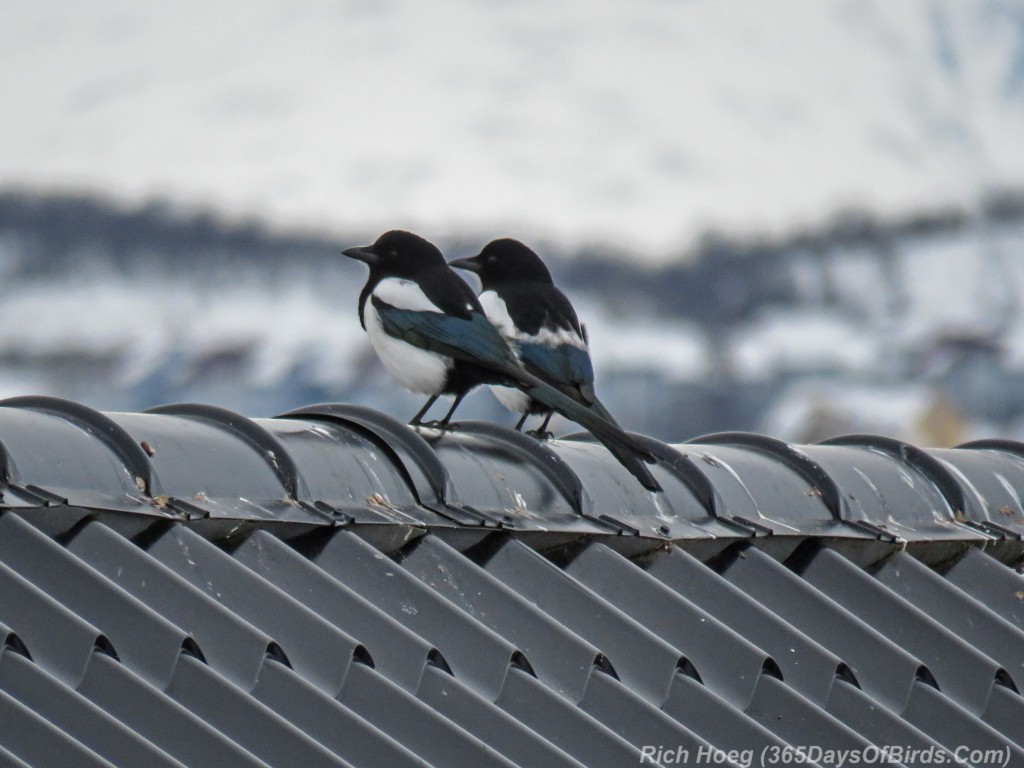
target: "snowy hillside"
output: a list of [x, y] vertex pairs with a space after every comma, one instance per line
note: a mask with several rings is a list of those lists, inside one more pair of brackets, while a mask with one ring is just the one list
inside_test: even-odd
[[[868, 430], [936, 446], [998, 434], [1024, 440], [1024, 199], [1023, 195], [1001, 213], [990, 205], [987, 216], [969, 217], [955, 211], [904, 221], [829, 224], [781, 239], [707, 243], [680, 262], [659, 267], [632, 264], [630, 253], [544, 250], [560, 284], [570, 294], [589, 330], [601, 397], [624, 425], [665, 439], [681, 440], [715, 430], [748, 429], [799, 441]], [[205, 401], [253, 415], [269, 415], [314, 402], [355, 401], [407, 419], [421, 404], [384, 373], [360, 328], [355, 308], [366, 268], [338, 255], [339, 248], [363, 239], [274, 234], [157, 207], [123, 211], [96, 200], [0, 196], [0, 397], [28, 393], [58, 395], [110, 410], [134, 410], [172, 401]], [[459, 415], [513, 423], [488, 392], [470, 395]], [[449, 258], [471, 254], [482, 243], [447, 243]]]
[[706, 227], [784, 232], [852, 204], [887, 213], [948, 203], [974, 203], [980, 189], [1024, 184], [1024, 3], [1019, 0], [789, 0], [785, 3], [639, 0], [624, 2], [451, 0], [441, 4], [399, 0], [258, 0], [151, 2], [92, 0], [88, 3], [0, 2], [0, 84], [5, 118], [0, 122], [0, 186], [96, 189], [133, 201], [158, 195], [285, 224], [363, 232], [401, 225], [434, 237], [505, 232], [577, 245], [602, 240], [655, 260], [677, 253]]

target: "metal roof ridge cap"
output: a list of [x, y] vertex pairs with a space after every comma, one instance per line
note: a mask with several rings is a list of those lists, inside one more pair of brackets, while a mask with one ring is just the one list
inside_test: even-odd
[[[704, 509], [708, 516], [717, 520], [729, 520], [723, 514], [724, 504], [715, 486], [695, 465], [689, 455], [680, 450], [674, 444], [664, 442], [645, 434], [627, 431], [627, 434], [649, 450], [658, 462], [657, 466], [663, 466], [685, 487]], [[577, 431], [557, 439], [579, 442], [596, 442], [592, 435], [585, 431]]]
[[983, 438], [969, 441], [953, 446], [955, 449], [974, 450], [992, 450], [1010, 454], [1022, 459], [1024, 459], [1024, 442], [1014, 440], [1006, 438]]
[[[491, 422], [479, 420], [457, 421], [452, 430], [471, 435], [479, 435], [502, 440], [518, 448], [531, 457], [547, 479], [555, 485], [577, 514], [584, 517], [588, 514], [592, 514], [593, 503], [579, 477], [566, 460], [543, 441], [530, 437], [519, 431], [510, 429]], [[445, 434], [442, 430], [439, 440]]]
[[301, 494], [307, 497], [305, 482], [295, 462], [281, 441], [251, 418], [219, 406], [195, 403], [175, 403], [153, 407], [143, 412], [148, 414], [177, 416], [196, 421], [202, 421], [241, 437], [251, 447], [258, 450], [261, 458], [271, 469], [281, 483], [290, 499], [297, 500]]
[[[940, 460], [932, 455], [925, 449], [908, 442], [894, 438], [864, 433], [847, 434], [820, 441], [815, 445], [873, 448], [916, 470], [934, 485], [949, 506], [955, 523], [966, 524], [960, 518], [966, 516], [967, 520], [982, 516], [978, 501], [968, 496], [958, 480]], [[968, 515], [968, 506], [972, 514]]]
[[847, 504], [837, 483], [823, 466], [796, 446], [780, 439], [756, 433], [743, 431], [723, 431], [700, 436], [687, 440], [685, 444], [702, 445], [700, 444], [725, 445], [743, 448], [757, 449], [778, 459], [783, 466], [789, 468], [816, 488], [834, 520], [843, 521], [849, 517]]
[[113, 450], [132, 474], [141, 492], [151, 497], [159, 495], [158, 479], [147, 454], [125, 429], [106, 414], [76, 402], [51, 396], [29, 395], [0, 400], [0, 407], [6, 407], [37, 411], [53, 415], [78, 426], [87, 425], [108, 448]]
[[[406, 477], [407, 482], [421, 504], [427, 508], [457, 506], [458, 502], [453, 482], [446, 468], [429, 444], [417, 431], [385, 414], [365, 406], [343, 403], [324, 403], [304, 406], [273, 417], [279, 419], [306, 419], [332, 422], [365, 434], [393, 456], [396, 465]], [[423, 498], [429, 494], [433, 498]]]

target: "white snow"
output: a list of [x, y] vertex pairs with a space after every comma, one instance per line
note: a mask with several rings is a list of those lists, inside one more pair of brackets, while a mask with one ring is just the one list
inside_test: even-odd
[[112, 360], [121, 386], [128, 386], [145, 378], [172, 358], [180, 358], [182, 376], [211, 356], [239, 351], [249, 360], [246, 385], [269, 386], [279, 381], [301, 363], [310, 363], [313, 381], [340, 386], [350, 380], [358, 368], [352, 363], [364, 352], [365, 338], [354, 312], [346, 304], [338, 305], [334, 293], [320, 290], [312, 284], [255, 287], [249, 284], [200, 286], [184, 280], [161, 279], [157, 290], [146, 283], [100, 272], [86, 280], [23, 284], [16, 291], [0, 295], [0, 326], [8, 330], [0, 338], [0, 355], [41, 360], [66, 355]]
[[172, 4], [129, 0], [18, 3], [0, 2], [1, 89], [4, 117], [0, 124], [0, 185], [86, 186], [131, 200], [162, 195], [181, 202], [210, 204], [236, 215], [265, 215], [272, 223], [366, 230], [405, 226], [433, 238], [454, 232], [508, 232], [574, 243], [605, 240], [641, 249], [653, 260], [688, 242], [706, 226], [782, 231], [853, 203], [889, 212], [941, 202], [973, 201], [984, 187], [1024, 183], [1024, 4], [1019, 0], [791, 0], [787, 3], [641, 0], [629, 2], [451, 0], [443, 4], [398, 0], [181, 0]]
[[[935, 393], [923, 384], [854, 383], [812, 379], [798, 382], [784, 392], [769, 410], [763, 420], [763, 428], [766, 433], [788, 440], [800, 441], [817, 440], [838, 434], [860, 432], [890, 436], [913, 441], [921, 441], [921, 427], [935, 398]], [[826, 428], [828, 435], [816, 434], [814, 429]]]
[[765, 313], [733, 336], [730, 342], [729, 357], [734, 373], [742, 380], [770, 378], [784, 372], [810, 373], [827, 371], [862, 372], [873, 369], [879, 361], [879, 340], [863, 323], [822, 311], [797, 308]]
[[677, 320], [657, 320], [642, 317], [626, 318], [615, 315], [595, 304], [584, 301], [576, 303], [577, 311], [588, 332], [591, 357], [599, 378], [601, 371], [624, 370], [659, 373], [672, 383], [699, 381], [710, 374], [712, 366], [708, 340], [703, 330], [697, 325]]

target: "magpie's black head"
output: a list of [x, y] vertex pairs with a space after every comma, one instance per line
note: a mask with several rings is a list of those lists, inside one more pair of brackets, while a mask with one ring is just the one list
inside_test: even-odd
[[488, 243], [477, 256], [451, 261], [449, 266], [477, 273], [480, 278], [482, 287], [485, 291], [497, 283], [527, 282], [552, 283], [552, 277], [547, 267], [535, 252], [519, 241], [509, 238], [501, 238]]
[[538, 255], [518, 241], [508, 238], [488, 242], [477, 255], [467, 259], [457, 259], [449, 265], [480, 274], [480, 284], [484, 291], [493, 286], [502, 283], [551, 283], [551, 273]]
[[371, 274], [401, 276], [411, 275], [426, 269], [445, 265], [445, 260], [440, 250], [427, 240], [412, 233], [401, 230], [392, 230], [383, 234], [371, 245], [348, 248], [342, 251], [343, 255], [367, 263], [370, 268]]

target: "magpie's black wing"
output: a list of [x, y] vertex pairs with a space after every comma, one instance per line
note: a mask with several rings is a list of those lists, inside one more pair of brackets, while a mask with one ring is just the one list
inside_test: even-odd
[[542, 343], [522, 342], [516, 345], [525, 368], [560, 389], [564, 388], [577, 392], [587, 404], [594, 402], [594, 376], [592, 364], [589, 354], [584, 350], [570, 344], [552, 345]]
[[518, 367], [515, 355], [495, 328], [482, 312], [472, 312], [465, 318], [435, 312], [395, 308], [377, 297], [372, 297], [372, 301], [386, 333], [421, 348], [499, 372]]
[[655, 460], [651, 453], [636, 440], [593, 410], [562, 393], [525, 369], [497, 330], [481, 311], [472, 312], [467, 319], [436, 312], [395, 308], [375, 296], [371, 299], [386, 333], [421, 348], [476, 365], [497, 374], [534, 399], [584, 427], [597, 437], [647, 489], [661, 491], [660, 486], [644, 465], [644, 461]]

